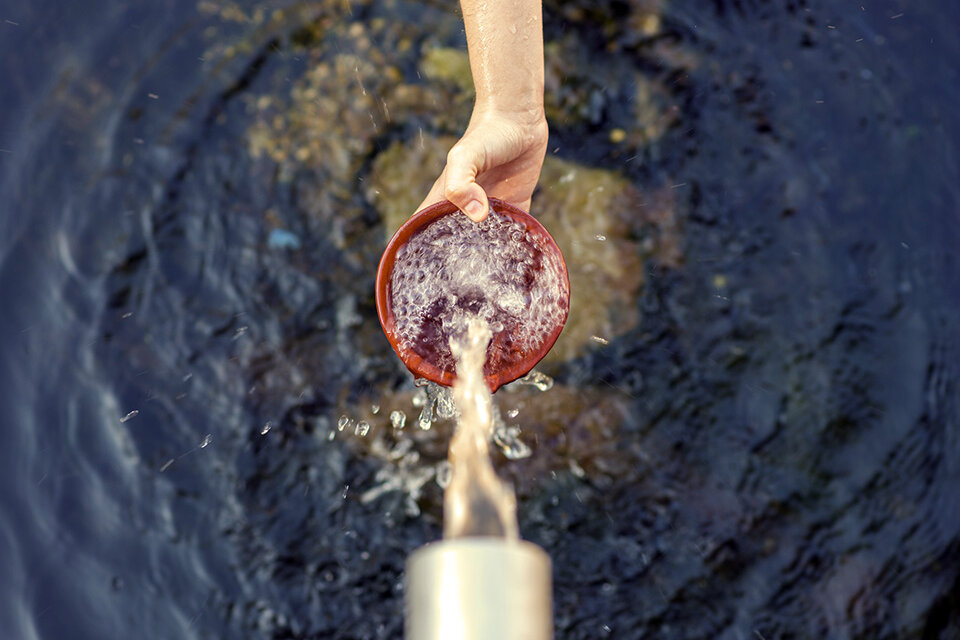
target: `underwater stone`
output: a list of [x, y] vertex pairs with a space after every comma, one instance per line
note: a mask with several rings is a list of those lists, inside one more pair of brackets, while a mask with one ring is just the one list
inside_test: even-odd
[[641, 196], [628, 180], [611, 170], [590, 168], [549, 156], [544, 164], [538, 191], [533, 202], [534, 214], [552, 234], [566, 260], [571, 284], [571, 299], [569, 316], [562, 334], [545, 362], [566, 361], [597, 345], [592, 336], [601, 336], [608, 340], [634, 327], [638, 319], [636, 302], [644, 280], [642, 259], [643, 249], [631, 232], [631, 218], [639, 219], [638, 208]]
[[373, 162], [367, 194], [384, 221], [385, 227], [385, 243], [396, 231], [416, 210], [445, 166], [447, 152], [458, 139], [452, 136], [424, 136], [413, 140], [396, 142], [379, 154]]
[[446, 81], [454, 84], [463, 91], [472, 94], [474, 89], [468, 56], [465, 50], [453, 48], [431, 48], [425, 52], [420, 64], [421, 73], [428, 79]]

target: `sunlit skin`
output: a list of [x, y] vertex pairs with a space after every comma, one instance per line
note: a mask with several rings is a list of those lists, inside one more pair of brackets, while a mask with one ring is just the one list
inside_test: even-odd
[[469, 124], [463, 136], [449, 151], [445, 168], [418, 209], [446, 199], [452, 202], [474, 221], [482, 221], [489, 211], [488, 196], [498, 197], [526, 211], [530, 211], [531, 197], [540, 175], [548, 140], [548, 129], [543, 106], [544, 68], [541, 0], [461, 0], [471, 68], [477, 98]]

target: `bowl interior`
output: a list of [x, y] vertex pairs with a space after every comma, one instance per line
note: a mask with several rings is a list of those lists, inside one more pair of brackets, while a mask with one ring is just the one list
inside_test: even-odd
[[[463, 214], [450, 201], [443, 201], [418, 211], [400, 227], [388, 244], [381, 259], [376, 278], [376, 304], [381, 325], [391, 345], [406, 367], [416, 376], [425, 378], [439, 384], [450, 386], [457, 375], [451, 366], [439, 366], [434, 350], [429, 345], [417, 347], [402, 341], [397, 331], [397, 322], [393, 310], [391, 282], [399, 251], [413, 236], [443, 216]], [[484, 370], [484, 376], [491, 391], [496, 391], [500, 386], [526, 375], [550, 350], [561, 332], [569, 311], [569, 278], [560, 250], [545, 228], [534, 218], [520, 209], [498, 199], [490, 198], [491, 207], [499, 214], [523, 225], [528, 232], [537, 239], [537, 245], [544, 254], [551, 253], [560, 266], [560, 304], [562, 313], [556, 325], [549, 328], [543, 341], [528, 350], [518, 348], [507, 330], [494, 333], [488, 353], [506, 354], [495, 359], [489, 359]]]

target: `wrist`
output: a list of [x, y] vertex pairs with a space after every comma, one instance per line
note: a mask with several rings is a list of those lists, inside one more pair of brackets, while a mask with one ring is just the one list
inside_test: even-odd
[[477, 97], [471, 118], [471, 122], [493, 119], [505, 119], [524, 127], [546, 127], [546, 121], [542, 95], [537, 98], [533, 98], [508, 101]]

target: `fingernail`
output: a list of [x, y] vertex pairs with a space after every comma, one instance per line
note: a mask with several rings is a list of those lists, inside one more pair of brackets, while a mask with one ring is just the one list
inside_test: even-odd
[[477, 200], [472, 200], [465, 206], [465, 211], [468, 216], [473, 219], [478, 219], [482, 216], [484, 212], [484, 208], [481, 202]]

